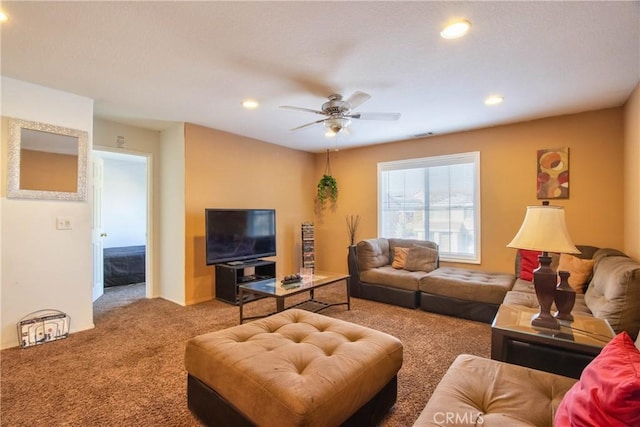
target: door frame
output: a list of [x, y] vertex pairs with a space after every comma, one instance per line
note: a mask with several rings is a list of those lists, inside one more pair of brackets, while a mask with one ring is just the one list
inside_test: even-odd
[[[146, 221], [145, 275], [145, 298], [151, 298], [155, 297], [154, 286], [155, 279], [154, 274], [155, 244], [154, 246], [155, 237], [153, 232], [154, 228], [153, 215], [153, 153], [127, 150], [104, 146], [94, 145], [92, 149], [92, 157], [94, 152], [105, 152], [130, 156], [144, 157], [146, 162], [146, 212], [147, 216]], [[92, 200], [92, 209], [95, 209], [95, 202]]]

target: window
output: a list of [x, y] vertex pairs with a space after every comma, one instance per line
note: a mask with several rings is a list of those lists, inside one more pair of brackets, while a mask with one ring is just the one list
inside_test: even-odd
[[460, 154], [378, 163], [379, 219], [379, 236], [398, 238], [410, 238], [433, 241], [439, 245], [440, 259], [447, 261], [480, 263], [480, 203], [479, 180], [480, 172], [479, 151]]

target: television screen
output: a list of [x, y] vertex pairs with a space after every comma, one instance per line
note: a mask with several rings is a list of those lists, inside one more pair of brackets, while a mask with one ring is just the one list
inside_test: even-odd
[[233, 261], [243, 261], [276, 255], [275, 210], [271, 209], [205, 209], [205, 218], [206, 260], [207, 265]]

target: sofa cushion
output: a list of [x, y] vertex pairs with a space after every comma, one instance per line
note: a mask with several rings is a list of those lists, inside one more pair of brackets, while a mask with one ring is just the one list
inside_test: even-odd
[[534, 286], [532, 281], [528, 281], [519, 278], [517, 278], [512, 289], [512, 291], [535, 293], [535, 291]]
[[426, 293], [469, 301], [474, 301], [495, 304], [501, 304], [506, 294], [512, 287], [515, 279], [513, 275], [509, 274], [488, 272], [450, 267], [441, 267], [427, 274], [420, 282], [420, 290]]
[[393, 256], [392, 267], [396, 269], [401, 269], [405, 268], [405, 265], [409, 248], [396, 247], [393, 249], [394, 253]]
[[418, 291], [420, 278], [421, 279], [426, 276], [427, 272], [419, 271], [412, 272], [402, 269], [395, 269], [389, 265], [381, 267], [367, 270], [360, 272], [360, 281], [370, 284], [381, 285], [386, 287], [402, 289], [414, 291]]
[[[434, 242], [425, 240], [413, 239], [390, 238], [388, 239], [390, 251], [393, 253], [393, 248], [398, 247], [403, 247], [410, 248], [414, 246], [418, 246], [425, 247], [433, 249], [437, 251], [439, 246]], [[439, 256], [436, 259], [436, 269], [439, 265]]]
[[623, 256], [606, 256], [599, 259], [596, 263], [592, 280], [585, 294], [585, 302], [595, 317], [607, 319], [613, 329], [617, 332], [627, 331], [634, 339], [637, 337], [640, 326], [640, 264], [629, 257]]
[[575, 382], [573, 379], [523, 367], [470, 355], [462, 354], [455, 359], [438, 385], [424, 409], [415, 423], [414, 427], [454, 425], [500, 426], [511, 427], [527, 426], [552, 427], [555, 410], [565, 394]]
[[360, 271], [363, 271], [374, 268], [381, 267], [390, 263], [389, 241], [384, 238], [379, 238], [377, 239], [368, 239], [358, 242], [356, 247], [358, 264]]
[[[502, 304], [520, 306], [539, 309], [539, 304], [535, 292], [528, 292], [516, 290], [514, 285], [514, 290], [507, 292]], [[593, 317], [593, 316], [585, 302], [583, 294], [576, 294], [575, 303], [571, 313], [576, 314]], [[557, 311], [555, 304], [552, 304], [551, 311]], [[529, 281], [524, 283], [530, 283]]]
[[640, 425], [640, 351], [635, 347], [631, 337], [624, 331], [618, 335], [603, 348], [601, 352], [584, 370], [579, 380], [565, 395], [558, 408], [555, 419], [556, 426], [560, 427], [569, 426], [609, 426], [613, 427], [634, 426]]
[[595, 262], [594, 260], [581, 259], [572, 255], [563, 253], [560, 256], [558, 271], [566, 271], [570, 273], [568, 280], [568, 285], [578, 293], [584, 293], [583, 288], [590, 279], [592, 275]]
[[432, 272], [436, 267], [436, 263], [438, 255], [438, 251], [434, 249], [427, 247], [417, 245], [413, 245], [408, 251], [405, 263], [405, 269], [412, 271], [417, 271]]

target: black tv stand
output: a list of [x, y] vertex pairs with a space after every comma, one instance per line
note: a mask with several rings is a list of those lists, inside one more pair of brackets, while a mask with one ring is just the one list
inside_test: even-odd
[[274, 261], [270, 261], [258, 259], [221, 264], [216, 264], [215, 269], [215, 293], [216, 299], [233, 304], [239, 305], [238, 288], [238, 284], [248, 283], [254, 281], [275, 278], [276, 274]]

